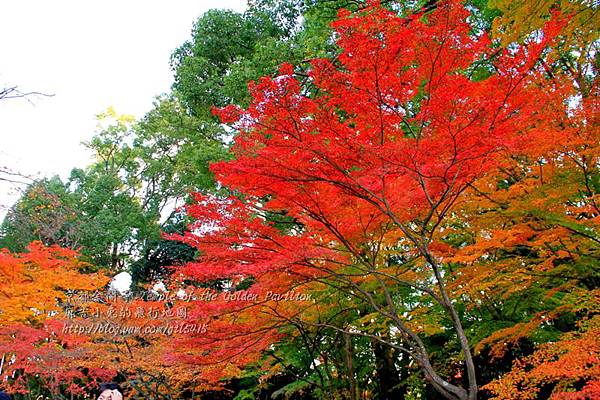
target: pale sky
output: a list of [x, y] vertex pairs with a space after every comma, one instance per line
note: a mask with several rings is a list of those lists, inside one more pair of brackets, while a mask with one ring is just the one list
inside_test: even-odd
[[[202, 13], [211, 8], [224, 8], [244, 11], [246, 0], [51, 0], [2, 0], [0, 4], [0, 87], [16, 85], [23, 91], [38, 91], [55, 95], [49, 98], [32, 98], [34, 104], [22, 99], [7, 99], [0, 101], [0, 165], [33, 176], [50, 176], [58, 174], [65, 178], [73, 166], [84, 167], [89, 161], [89, 155], [80, 143], [92, 137], [96, 127], [95, 115], [113, 105], [117, 112], [141, 117], [151, 108], [154, 97], [169, 90], [173, 78], [169, 65], [169, 58], [172, 51], [190, 37], [193, 23]], [[0, 181], [0, 221], [8, 207], [19, 197], [14, 187]]]

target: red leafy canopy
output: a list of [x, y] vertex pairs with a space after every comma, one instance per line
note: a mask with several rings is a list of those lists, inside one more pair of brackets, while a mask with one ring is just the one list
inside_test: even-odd
[[391, 212], [405, 220], [413, 219], [439, 202], [444, 202], [465, 188], [466, 184], [493, 166], [493, 153], [514, 146], [516, 141], [526, 140], [527, 129], [543, 125], [544, 115], [538, 113], [540, 101], [550, 96], [529, 83], [536, 77], [531, 65], [544, 47], [538, 46], [528, 52], [505, 53], [497, 58], [495, 75], [480, 81], [470, 80], [470, 70], [491, 56], [487, 36], [475, 37], [469, 35], [468, 12], [455, 4], [450, 4], [429, 15], [426, 22], [420, 19], [403, 19], [383, 9], [371, 8], [361, 15], [342, 17], [336, 24], [342, 54], [335, 60], [316, 60], [310, 75], [314, 97], [302, 92], [302, 85], [292, 74], [291, 66], [284, 66], [278, 78], [263, 78], [251, 88], [254, 100], [248, 110], [225, 108], [219, 112], [225, 122], [237, 116], [237, 127], [241, 129], [234, 148], [236, 161], [219, 163], [212, 168], [220, 181], [231, 188], [256, 197], [273, 196], [267, 208], [284, 209], [312, 228], [320, 229], [321, 223], [311, 216], [313, 212], [330, 216], [336, 224], [353, 220], [352, 216]]
[[[217, 111], [225, 123], [232, 123], [240, 131], [233, 148], [235, 160], [212, 165], [219, 182], [244, 195], [244, 201], [200, 196], [188, 210], [198, 221], [183, 239], [203, 251], [203, 259], [184, 268], [183, 272], [204, 282], [223, 277], [237, 283], [250, 276], [255, 279], [250, 291], [290, 289], [316, 278], [335, 275], [338, 268], [350, 265], [377, 235], [386, 235], [390, 243], [404, 235], [430, 264], [434, 262], [427, 247], [436, 228], [469, 184], [496, 165], [499, 152], [523, 147], [531, 135], [549, 125], [539, 106], [562, 108], [560, 97], [536, 84], [542, 74], [535, 63], [551, 38], [547, 36], [526, 50], [502, 52], [491, 48], [487, 36], [471, 36], [467, 11], [455, 1], [439, 5], [433, 14], [405, 19], [378, 7], [371, 7], [357, 15], [342, 14], [335, 26], [341, 53], [335, 60], [315, 60], [305, 83], [294, 77], [292, 65], [283, 65], [277, 78], [264, 78], [250, 87], [253, 100], [247, 111], [233, 105]], [[261, 318], [230, 318], [229, 323], [240, 322], [229, 339], [275, 329], [277, 318], [290, 318], [290, 309], [284, 316], [274, 303], [244, 302], [235, 306], [216, 303], [201, 306], [197, 316], [204, 318], [247, 310], [250, 303], [255, 305], [253, 313]], [[264, 219], [266, 212], [285, 213], [302, 227], [285, 234]], [[205, 349], [203, 356], [226, 348], [224, 329], [219, 329], [222, 339], [195, 338]], [[473, 79], [472, 74], [486, 66], [492, 72], [487, 79]], [[239, 346], [227, 359], [234, 359], [240, 351]], [[443, 283], [438, 275], [438, 287], [443, 291]]]

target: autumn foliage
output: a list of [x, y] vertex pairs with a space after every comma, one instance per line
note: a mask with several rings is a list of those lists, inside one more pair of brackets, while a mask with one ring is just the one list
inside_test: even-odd
[[[204, 253], [199, 262], [189, 264], [180, 272], [197, 282], [226, 280], [231, 290], [249, 279], [252, 294], [296, 288], [322, 294], [322, 284], [349, 293], [361, 311], [359, 321], [334, 328], [353, 335], [373, 337], [408, 354], [418, 364], [429, 383], [445, 398], [477, 398], [477, 379], [472, 352], [499, 341], [516, 341], [547, 321], [576, 310], [565, 305], [527, 316], [525, 321], [480, 337], [480, 343], [470, 341], [455, 305], [457, 298], [469, 308], [478, 307], [482, 301], [502, 301], [518, 292], [529, 291], [539, 280], [530, 270], [556, 268], [567, 253], [573, 230], [582, 233], [591, 226], [572, 227], [563, 202], [542, 192], [560, 170], [572, 167], [564, 158], [591, 163], [584, 168], [595, 173], [597, 153], [584, 155], [597, 149], [594, 111], [585, 100], [567, 110], [568, 99], [576, 94], [568, 81], [547, 78], [553, 43], [565, 21], [559, 17], [549, 21], [536, 39], [513, 49], [496, 49], [485, 34], [473, 35], [467, 20], [469, 13], [456, 2], [443, 3], [425, 17], [415, 15], [405, 19], [374, 5], [357, 14], [341, 13], [335, 26], [341, 54], [334, 60], [315, 59], [305, 81], [298, 79], [291, 65], [283, 65], [277, 78], [264, 78], [250, 87], [253, 101], [246, 110], [233, 105], [217, 111], [224, 122], [231, 123], [239, 132], [232, 150], [235, 159], [212, 166], [217, 179], [232, 191], [233, 197], [199, 196], [187, 212], [198, 221], [183, 239]], [[277, 328], [292, 321], [314, 326], [331, 326], [310, 310], [324, 299], [317, 299], [311, 304], [290, 306], [256, 301], [202, 307], [198, 317], [219, 320], [215, 338], [197, 338], [187, 344], [202, 351], [202, 356], [242, 364], [255, 359], [277, 336]], [[465, 384], [440, 375], [432, 363], [422, 336], [442, 328], [443, 323], [456, 334], [456, 361], [464, 364]], [[522, 244], [537, 248], [535, 268], [518, 257], [494, 258], [498, 251], [505, 252]], [[555, 213], [555, 217], [533, 223], [523, 214], [534, 205]], [[588, 208], [592, 220], [598, 216], [595, 191], [575, 206], [582, 212]], [[515, 185], [498, 186], [497, 177], [502, 171], [523, 170]], [[462, 225], [472, 238], [464, 243], [452, 243], [450, 233]], [[538, 162], [546, 175], [538, 182], [529, 169]], [[513, 204], [532, 191], [542, 199]], [[486, 201], [501, 212], [484, 214], [480, 208]], [[399, 294], [419, 299], [417, 306], [408, 306]], [[284, 217], [292, 228], [278, 226], [277, 217]], [[383, 333], [393, 328], [397, 333], [390, 339]], [[440, 320], [430, 320], [437, 306]], [[504, 212], [507, 208], [516, 207], [515, 213]], [[500, 221], [505, 213], [511, 221]]]
[[91, 369], [84, 373], [78, 368], [79, 364], [74, 359], [83, 352], [76, 348], [86, 341], [72, 335], [64, 335], [62, 331], [67, 291], [90, 291], [101, 289], [109, 280], [102, 274], [84, 272], [90, 265], [79, 260], [77, 253], [57, 246], [47, 247], [38, 242], [32, 242], [25, 253], [13, 254], [5, 250], [0, 251], [0, 273], [2, 277], [0, 285], [0, 350], [3, 368], [1, 374], [3, 381], [11, 378], [9, 386], [12, 390], [27, 391], [27, 387], [29, 376], [37, 376], [41, 382], [51, 388], [57, 388], [63, 385], [72, 393], [85, 393], [86, 377], [104, 379], [114, 376], [114, 371], [98, 369]]
[[[338, 56], [308, 60], [310, 67], [283, 64], [276, 75], [250, 83], [250, 106], [215, 108], [214, 113], [236, 131], [230, 159], [211, 165], [219, 188], [209, 193], [195, 193], [184, 210], [192, 222], [185, 233], [165, 235], [199, 251], [197, 260], [169, 269], [168, 290], [190, 299], [173, 298], [168, 303], [144, 300], [86, 303], [78, 310], [97, 315], [93, 322], [157, 328], [164, 322], [147, 317], [151, 308], [162, 314], [185, 306], [185, 320], [206, 329], [166, 336], [159, 334], [107, 337], [102, 333], [65, 333], [63, 327], [70, 322], [56, 315], [65, 311], [68, 290], [92, 291], [106, 285], [106, 277], [88, 273], [74, 252], [35, 243], [24, 254], [1, 253], [0, 352], [13, 358], [2, 374], [24, 377], [12, 383], [19, 390], [33, 374], [55, 386], [72, 384], [71, 393], [83, 393], [86, 383], [118, 375], [130, 377], [153, 373], [179, 394], [222, 390], [253, 373], [260, 384], [286, 376], [299, 377], [289, 394], [317, 387], [324, 397], [326, 383], [345, 386], [339, 398], [374, 398], [373, 392], [361, 391], [354, 361], [363, 355], [352, 347], [358, 343], [375, 359], [377, 371], [367, 378], [398, 387], [399, 376], [382, 378], [385, 367], [394, 373], [417, 376], [437, 399], [592, 399], [600, 396], [599, 247], [600, 192], [597, 75], [581, 76], [564, 67], [564, 36], [573, 34], [572, 16], [555, 11], [520, 40], [506, 45], [473, 28], [469, 7], [452, 0], [404, 17], [373, 2], [358, 12], [341, 11], [334, 25]], [[290, 344], [300, 342], [309, 359], [305, 373], [284, 356]], [[139, 320], [126, 313], [111, 315], [114, 307], [138, 310]], [[322, 350], [325, 342], [334, 343], [328, 352]]]
[[0, 271], [2, 275], [0, 310], [0, 356], [2, 360], [1, 374], [5, 389], [15, 393], [29, 393], [32, 386], [42, 386], [48, 395], [82, 396], [97, 390], [98, 383], [112, 380], [119, 374], [132, 379], [132, 392], [141, 395], [153, 396], [165, 391], [164, 384], [174, 393], [187, 388], [195, 381], [196, 370], [188, 366], [166, 363], [163, 350], [173, 335], [172, 331], [186, 322], [186, 304], [168, 307], [166, 301], [146, 297], [127, 299], [107, 290], [108, 277], [103, 273], [91, 273], [92, 266], [82, 260], [77, 252], [55, 246], [48, 247], [34, 241], [24, 253], [11, 253], [3, 249], [0, 255]]

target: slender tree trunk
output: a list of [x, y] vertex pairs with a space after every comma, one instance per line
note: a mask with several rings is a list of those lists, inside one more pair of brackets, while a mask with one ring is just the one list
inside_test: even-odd
[[111, 269], [114, 271], [116, 271], [118, 263], [118, 245], [117, 243], [113, 243], [112, 247], [111, 256]]
[[[390, 400], [403, 399], [406, 394], [406, 387], [400, 387], [400, 383], [407, 378], [407, 373], [406, 368], [401, 368], [400, 372], [396, 366], [396, 362], [398, 358], [398, 352], [393, 348], [373, 339], [371, 343], [375, 358], [376, 369], [379, 389], [379, 394], [378, 398], [381, 400]], [[404, 356], [403, 360], [407, 359]]]
[[352, 342], [351, 335], [344, 333], [345, 349], [345, 354], [347, 371], [350, 389], [350, 400], [358, 400], [358, 392], [357, 383], [354, 375], [353, 360], [353, 347]]

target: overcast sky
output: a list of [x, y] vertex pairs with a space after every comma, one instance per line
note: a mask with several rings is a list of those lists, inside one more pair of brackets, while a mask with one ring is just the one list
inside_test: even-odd
[[[96, 126], [95, 115], [113, 105], [118, 113], [141, 116], [151, 108], [154, 97], [169, 90], [172, 80], [169, 62], [170, 53], [190, 36], [193, 22], [209, 8], [225, 8], [243, 11], [246, 0], [51, 0], [0, 1], [0, 87], [17, 84], [22, 91], [38, 91], [55, 95], [48, 98], [31, 98], [34, 104], [22, 99], [0, 100], [0, 165], [27, 174], [38, 176], [67, 175], [74, 166], [84, 167], [89, 161], [89, 155], [80, 143], [92, 137]], [[18, 197], [15, 188], [0, 181], [0, 206], [10, 206]], [[4, 216], [5, 209], [0, 209], [0, 219]]]

